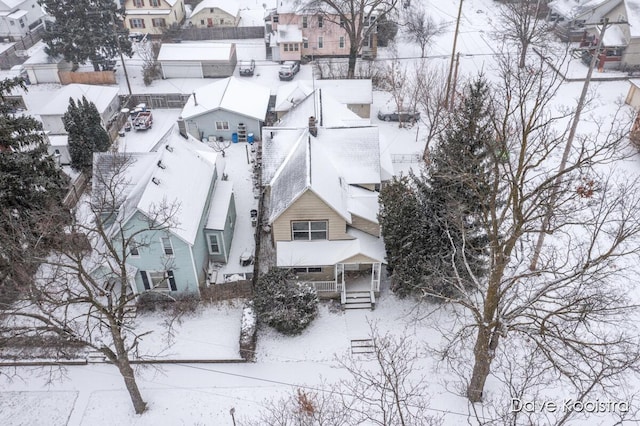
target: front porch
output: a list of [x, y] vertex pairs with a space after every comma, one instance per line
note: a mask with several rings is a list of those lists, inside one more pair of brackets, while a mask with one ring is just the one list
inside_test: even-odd
[[376, 297], [379, 293], [380, 289], [381, 262], [373, 262], [371, 263], [339, 263], [334, 266], [334, 279], [329, 281], [323, 281], [309, 280], [304, 282], [313, 286], [316, 290], [320, 298], [334, 298], [339, 297], [342, 305], [345, 309], [375, 309]]

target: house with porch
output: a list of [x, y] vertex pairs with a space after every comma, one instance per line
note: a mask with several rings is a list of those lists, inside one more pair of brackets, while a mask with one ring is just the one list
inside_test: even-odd
[[[385, 252], [377, 216], [379, 207], [378, 198], [381, 184], [390, 178], [390, 162], [380, 148], [380, 135], [377, 127], [369, 125], [342, 104], [329, 102], [317, 92], [291, 111], [273, 127], [263, 128], [262, 157], [262, 177], [266, 192], [266, 218], [276, 252], [277, 267], [292, 269], [300, 281], [308, 282], [316, 288], [320, 297], [338, 298], [345, 308], [373, 308], [380, 290], [381, 266], [385, 261]], [[319, 118], [307, 115], [304, 126], [300, 126], [301, 117], [314, 105]], [[343, 116], [353, 115], [353, 121], [341, 121]]]
[[554, 23], [554, 30], [559, 37], [564, 41], [569, 41], [576, 42], [582, 39], [585, 29], [585, 24], [597, 22], [604, 17], [614, 8], [620, 4], [623, 0], [554, 0], [548, 3], [548, 11], [547, 19]]
[[[109, 227], [113, 243], [117, 244], [133, 235], [135, 240], [128, 246], [127, 265], [132, 268], [135, 279], [130, 283], [136, 293], [158, 292], [175, 296], [198, 296], [202, 287], [206, 285], [211, 263], [227, 263], [232, 244], [236, 217], [233, 183], [225, 178], [223, 157], [206, 145], [192, 138], [185, 139], [176, 131], [153, 153], [100, 153], [94, 155], [92, 198], [99, 198], [108, 192], [110, 185], [104, 182], [119, 181], [118, 193], [122, 194], [114, 204], [101, 212], [101, 217]], [[156, 230], [149, 226], [168, 211], [172, 212], [169, 225]]]
[[238, 4], [232, 1], [224, 0], [203, 0], [195, 6], [188, 20], [190, 26], [199, 27], [234, 27], [238, 25], [240, 18], [240, 9]]
[[182, 24], [185, 18], [185, 11], [184, 0], [125, 0], [123, 5], [125, 9], [125, 16], [124, 25], [132, 32], [136, 32], [148, 34], [162, 34], [165, 28], [175, 24]]
[[[272, 57], [273, 61], [300, 60], [303, 56], [312, 57], [345, 57], [349, 55], [350, 43], [346, 32], [341, 23], [339, 15], [328, 12], [319, 12], [308, 8], [305, 4], [295, 0], [279, 0], [275, 10], [270, 12], [266, 19]], [[375, 19], [372, 15], [364, 29], [368, 34], [360, 48], [360, 54], [374, 59], [377, 52], [377, 37]]]

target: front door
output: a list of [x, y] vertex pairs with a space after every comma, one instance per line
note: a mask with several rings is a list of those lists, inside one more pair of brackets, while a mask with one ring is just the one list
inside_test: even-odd
[[207, 21], [207, 25], [208, 27], [212, 27], [213, 25], [213, 20], [212, 18], [208, 18]]

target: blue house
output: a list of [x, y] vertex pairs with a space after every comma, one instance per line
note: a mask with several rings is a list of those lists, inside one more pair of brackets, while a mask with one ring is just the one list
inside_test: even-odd
[[232, 242], [236, 214], [232, 182], [225, 180], [223, 157], [206, 145], [192, 138], [185, 140], [176, 133], [157, 147], [157, 152], [128, 154], [124, 153], [101, 153], [94, 156], [93, 198], [111, 192], [104, 189], [114, 182], [118, 182], [116, 193], [119, 199], [102, 212], [102, 216], [113, 218], [107, 223], [114, 246], [122, 246], [121, 241], [128, 241], [126, 263], [135, 270], [134, 291], [140, 293], [147, 291], [167, 292], [172, 296], [199, 295], [200, 288], [206, 284], [206, 274], [210, 263], [227, 263]]

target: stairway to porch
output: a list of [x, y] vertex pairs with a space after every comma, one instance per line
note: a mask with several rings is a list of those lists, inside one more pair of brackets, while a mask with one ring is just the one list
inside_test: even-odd
[[343, 303], [344, 309], [368, 309], [373, 310], [375, 306], [375, 302], [374, 297], [370, 291], [347, 291], [345, 299]]

